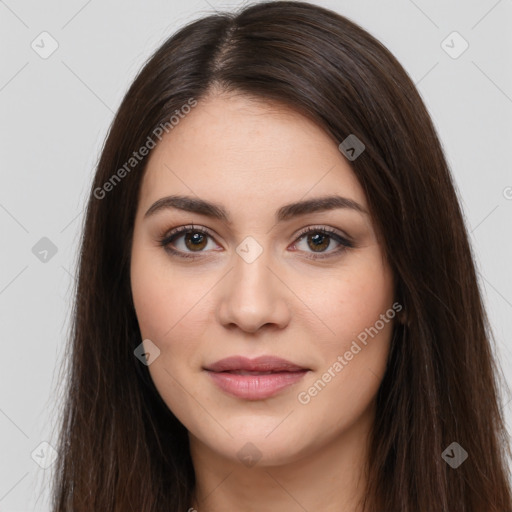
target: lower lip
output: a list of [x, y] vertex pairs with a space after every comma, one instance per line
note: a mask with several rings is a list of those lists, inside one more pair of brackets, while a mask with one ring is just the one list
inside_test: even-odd
[[268, 398], [276, 394], [282, 390], [300, 381], [304, 376], [308, 370], [293, 372], [284, 372], [261, 375], [240, 375], [232, 373], [207, 371], [217, 386], [222, 390], [230, 395], [248, 400], [256, 400]]

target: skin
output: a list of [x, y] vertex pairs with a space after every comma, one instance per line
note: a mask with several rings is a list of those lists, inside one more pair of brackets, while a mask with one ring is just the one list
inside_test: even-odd
[[[307, 510], [356, 512], [366, 482], [361, 470], [366, 460], [368, 433], [374, 420], [375, 397], [386, 367], [394, 319], [388, 322], [347, 364], [308, 404], [299, 403], [298, 394], [309, 389], [348, 350], [358, 334], [374, 324], [394, 303], [393, 278], [369, 216], [347, 208], [310, 213], [277, 223], [273, 215], [278, 208], [292, 202], [335, 193], [353, 200], [368, 210], [366, 197], [349, 164], [334, 142], [321, 128], [305, 117], [278, 104], [263, 103], [243, 96], [213, 94], [199, 103], [152, 151], [141, 187], [134, 228], [131, 263], [131, 282], [135, 308], [144, 341], [148, 338], [161, 351], [148, 369], [163, 400], [188, 430], [197, 483], [193, 507], [200, 512], [228, 510], [293, 512]], [[311, 369], [300, 382], [265, 400], [247, 400], [227, 395], [215, 385], [202, 367], [233, 354], [251, 358], [271, 354]], [[170, 208], [143, 216], [155, 201], [172, 194], [184, 194], [221, 204], [229, 212], [231, 223], [190, 212]], [[299, 241], [297, 234], [307, 226], [331, 228], [353, 240], [356, 246], [337, 253], [338, 243], [331, 237], [321, 247], [330, 257], [316, 261], [307, 258], [318, 254], [306, 235]], [[193, 224], [210, 230], [198, 253], [183, 234], [173, 241], [173, 248], [197, 256], [192, 260], [172, 256], [158, 243], [172, 228]], [[254, 238], [262, 248], [261, 256], [248, 264], [235, 250], [248, 235]], [[251, 468], [236, 454], [250, 441], [262, 457]]]

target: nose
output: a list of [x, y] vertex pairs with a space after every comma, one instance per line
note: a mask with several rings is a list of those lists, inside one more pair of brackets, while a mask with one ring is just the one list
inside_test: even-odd
[[219, 304], [216, 310], [217, 320], [225, 327], [231, 329], [235, 327], [249, 333], [255, 333], [264, 326], [280, 329], [284, 328], [290, 322], [290, 309], [288, 301], [292, 296], [278, 270], [270, 267], [279, 267], [273, 264], [268, 251], [264, 251], [255, 261], [248, 262], [236, 253], [233, 258], [235, 267], [225, 277], [220, 288]]

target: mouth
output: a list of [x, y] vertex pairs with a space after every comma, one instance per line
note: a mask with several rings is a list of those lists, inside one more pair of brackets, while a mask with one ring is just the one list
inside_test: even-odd
[[247, 400], [260, 400], [269, 398], [298, 382], [311, 370], [286, 360], [271, 356], [264, 356], [254, 359], [250, 359], [240, 356], [223, 359], [203, 368], [220, 390], [230, 395]]

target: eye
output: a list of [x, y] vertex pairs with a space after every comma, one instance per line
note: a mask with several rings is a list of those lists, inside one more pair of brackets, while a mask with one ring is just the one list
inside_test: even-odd
[[[294, 243], [293, 247], [298, 247], [301, 243], [303, 252], [309, 252], [308, 248], [313, 252], [305, 257], [312, 259], [322, 259], [337, 255], [349, 248], [355, 247], [353, 243], [333, 229], [320, 226], [312, 226], [304, 229], [299, 235], [298, 241]], [[333, 250], [327, 251], [333, 244], [333, 239], [337, 247]]]
[[[208, 237], [212, 238], [208, 230], [204, 228], [191, 226], [182, 226], [173, 230], [160, 239], [159, 243], [170, 253], [177, 256], [187, 258], [195, 258], [196, 256], [188, 252], [203, 252], [203, 249], [208, 248]], [[172, 245], [182, 245], [177, 250], [172, 247]], [[182, 244], [176, 244], [176, 240], [181, 240]]]
[[[340, 253], [349, 248], [355, 247], [353, 243], [333, 229], [321, 226], [315, 226], [306, 228], [299, 233], [298, 237], [291, 247], [294, 251], [301, 243], [303, 247], [298, 250], [309, 253], [306, 257], [310, 259], [321, 259], [331, 257]], [[209, 246], [209, 241], [214, 238], [206, 228], [190, 225], [176, 228], [159, 239], [159, 244], [168, 252], [172, 255], [179, 257], [192, 259], [200, 257], [200, 253], [205, 252]], [[333, 245], [333, 241], [337, 245], [334, 250], [326, 251]], [[212, 251], [217, 249], [210, 248]], [[196, 256], [192, 253], [198, 253]]]

